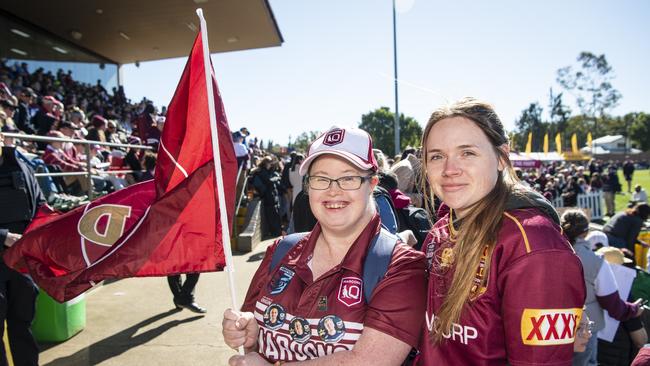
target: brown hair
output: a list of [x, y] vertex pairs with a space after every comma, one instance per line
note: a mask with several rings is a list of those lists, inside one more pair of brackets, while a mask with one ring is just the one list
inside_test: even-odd
[[633, 215], [638, 216], [644, 221], [646, 221], [650, 215], [650, 206], [646, 203], [641, 202], [643, 203], [638, 203], [633, 206], [633, 207], [626, 209], [626, 214], [629, 215]]
[[563, 231], [566, 235], [572, 245], [575, 245], [576, 241], [579, 236], [588, 232], [589, 228], [589, 220], [583, 211], [579, 209], [571, 209], [564, 212], [561, 217], [560, 223]]
[[[481, 260], [485, 260], [485, 274], [481, 280], [480, 286], [485, 286], [488, 277], [490, 258], [495, 244], [507, 200], [517, 179], [512, 168], [507, 151], [503, 146], [509, 144], [503, 125], [491, 105], [472, 98], [465, 98], [453, 104], [440, 108], [433, 112], [423, 133], [422, 142], [423, 149], [421, 183], [423, 193], [427, 191], [427, 183], [426, 168], [428, 156], [426, 143], [433, 126], [438, 122], [447, 118], [462, 117], [474, 122], [483, 132], [494, 147], [495, 154], [505, 167], [504, 172], [499, 172], [497, 181], [491, 192], [475, 203], [460, 225], [453, 250], [453, 257], [455, 258], [453, 278], [430, 335], [435, 342], [442, 342], [443, 334], [451, 332], [452, 324], [458, 321], [464, 308], [468, 302], [473, 300], [476, 288], [474, 280]], [[428, 191], [433, 203], [434, 193], [429, 186]], [[484, 259], [484, 252], [489, 256]], [[425, 201], [428, 209], [429, 203]]]

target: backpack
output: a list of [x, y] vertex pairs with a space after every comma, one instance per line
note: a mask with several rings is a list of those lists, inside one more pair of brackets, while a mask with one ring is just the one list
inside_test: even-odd
[[373, 197], [375, 200], [380, 217], [381, 222], [382, 226], [392, 234], [396, 234], [399, 230], [399, 225], [397, 216], [397, 212], [392, 201], [392, 199], [388, 191], [381, 187], [377, 186], [373, 191]]
[[417, 239], [417, 243], [413, 248], [417, 250], [420, 250], [432, 226], [428, 212], [422, 208], [412, 206], [408, 206], [399, 210], [398, 209], [399, 227], [399, 231], [411, 230]]
[[[369, 247], [369, 250], [364, 262], [363, 277], [363, 287], [364, 299], [367, 304], [375, 287], [384, 276], [389, 266], [393, 251], [400, 239], [382, 227], [379, 234], [374, 237]], [[288, 235], [281, 239], [276, 248], [273, 254], [269, 268], [269, 274], [274, 271], [288, 252], [293, 247], [309, 233], [307, 232], [301, 232]]]

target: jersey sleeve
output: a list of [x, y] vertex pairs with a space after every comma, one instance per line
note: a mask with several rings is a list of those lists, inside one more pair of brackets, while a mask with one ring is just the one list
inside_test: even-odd
[[370, 299], [364, 321], [364, 326], [380, 331], [414, 347], [418, 345], [419, 339], [423, 325], [426, 302], [427, 281], [426, 268], [426, 262], [423, 254], [412, 249], [403, 244], [399, 244], [396, 248], [385, 276], [377, 285]]
[[510, 365], [571, 365], [575, 333], [585, 300], [585, 287], [581, 265], [577, 256], [571, 250], [554, 248], [534, 251], [519, 258], [508, 266], [498, 278], [499, 289], [502, 294], [502, 315], [504, 324], [506, 351]]
[[255, 308], [255, 302], [259, 299], [261, 290], [264, 285], [268, 283], [269, 277], [269, 268], [275, 249], [279, 242], [279, 238], [276, 242], [267, 248], [265, 255], [263, 259], [251, 280], [244, 302], [241, 308], [242, 311], [253, 312]]
[[603, 261], [595, 280], [595, 296], [604, 296], [612, 294], [618, 290], [617, 284], [613, 273], [611, 268], [608, 262]]

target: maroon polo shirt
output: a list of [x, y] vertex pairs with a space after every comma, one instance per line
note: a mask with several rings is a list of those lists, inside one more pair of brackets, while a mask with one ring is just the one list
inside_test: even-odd
[[[439, 344], [434, 344], [428, 335], [451, 284], [454, 258], [451, 249], [455, 244], [449, 232], [455, 233], [448, 214], [435, 224], [423, 247], [430, 267], [430, 274], [424, 334], [421, 339], [420, 354], [416, 364], [421, 365], [542, 365], [571, 365], [575, 333], [585, 300], [585, 286], [580, 262], [566, 239], [562, 236], [559, 226], [535, 208], [505, 212], [492, 256], [485, 255], [483, 263], [490, 263], [488, 272], [481, 264], [475, 273], [475, 285], [471, 301], [467, 304], [459, 320]], [[487, 276], [486, 286], [477, 286], [482, 276]]]
[[341, 350], [351, 350], [366, 326], [384, 333], [412, 346], [417, 346], [422, 328], [426, 294], [426, 261], [424, 255], [401, 243], [395, 247], [385, 276], [376, 286], [368, 302], [363, 296], [363, 267], [369, 244], [380, 228], [380, 216], [376, 215], [370, 222], [351, 246], [341, 263], [315, 280], [308, 264], [312, 258], [317, 239], [321, 232], [320, 224], [316, 225], [311, 233], [295, 245], [273, 271], [269, 273], [270, 262], [277, 243], [269, 247], [261, 264], [254, 276], [242, 307], [243, 311], [253, 312], [260, 328], [258, 340], [258, 352], [269, 361], [300, 361], [324, 356]]

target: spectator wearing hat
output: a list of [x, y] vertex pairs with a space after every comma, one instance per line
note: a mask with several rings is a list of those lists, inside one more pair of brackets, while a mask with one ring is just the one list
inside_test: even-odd
[[584, 352], [574, 354], [573, 365], [576, 366], [597, 364], [597, 349], [598, 345], [596, 332], [605, 328], [605, 310], [613, 318], [620, 321], [624, 321], [641, 315], [643, 309], [640, 305], [640, 300], [634, 303], [627, 303], [620, 298], [617, 284], [612, 271], [607, 262], [592, 251], [591, 244], [585, 239], [589, 230], [589, 220], [581, 210], [573, 209], [565, 211], [561, 218], [561, 224], [563, 231], [572, 245], [582, 264], [585, 284], [587, 291], [587, 296], [585, 302], [587, 314], [590, 320], [595, 322], [594, 333], [591, 337]]
[[[80, 129], [68, 121], [62, 121], [59, 126], [59, 130], [65, 137], [73, 139], [79, 137], [77, 134]], [[81, 155], [78, 151], [77, 147], [71, 142], [64, 142], [63, 145], [63, 149], [67, 155], [71, 157], [76, 160], [81, 160]]]
[[[625, 366], [629, 365], [637, 350], [642, 347], [649, 340], [641, 317], [634, 317], [628, 320], [620, 322], [612, 342], [610, 342], [600, 339], [598, 341], [598, 365], [604, 365]], [[612, 266], [618, 266], [633, 267], [634, 265], [632, 260], [626, 257], [620, 249], [611, 246], [599, 249], [596, 253]]]
[[247, 169], [247, 163], [249, 159], [249, 151], [245, 144], [243, 143], [244, 139], [240, 132], [234, 132], [233, 135], [233, 144], [238, 165], [238, 167], [244, 166], [244, 169]]
[[[229, 361], [231, 365], [238, 364], [268, 365], [303, 360], [319, 365], [366, 364], [400, 365], [420, 338], [426, 292], [426, 262], [423, 254], [407, 246], [382, 228], [372, 193], [378, 182], [376, 174], [378, 167], [372, 152], [372, 140], [366, 132], [358, 129], [333, 127], [313, 142], [299, 172], [307, 176], [306, 183], [311, 208], [318, 222], [310, 233], [299, 234], [276, 242], [267, 252], [251, 283], [241, 311], [227, 309], [222, 323], [224, 341], [232, 348], [243, 346], [249, 353], [233, 356]], [[371, 243], [383, 243], [386, 248], [383, 267], [367, 260], [375, 257]], [[369, 267], [382, 273], [373, 293], [371, 282], [359, 276]], [[325, 345], [322, 352], [309, 352]], [[286, 332], [285, 317], [291, 328]]]
[[607, 236], [604, 232], [597, 230], [591, 230], [585, 238], [590, 244], [592, 251], [596, 251], [603, 247], [609, 247], [609, 242]]
[[107, 142], [116, 143], [121, 143], [118, 132], [117, 123], [113, 120], [107, 120], [107, 123], [105, 133], [105, 137]]
[[634, 188], [634, 192], [633, 192], [631, 201], [635, 203], [648, 203], [648, 199], [647, 192], [640, 186], [642, 185], [637, 184]]
[[404, 151], [400, 160], [391, 167], [390, 171], [397, 176], [398, 184], [398, 189], [410, 198], [413, 205], [417, 207], [423, 207], [423, 197], [417, 187], [422, 164], [416, 156], [416, 149], [411, 148]]
[[13, 119], [17, 105], [13, 98], [15, 97], [11, 97], [9, 98], [0, 100], [0, 111], [4, 112], [6, 116], [5, 118], [4, 125], [9, 125], [15, 128], [15, 124]]
[[279, 189], [281, 177], [279, 173], [274, 169], [274, 158], [271, 156], [266, 156], [259, 161], [256, 168], [251, 171], [250, 178], [255, 189], [256, 193], [255, 195], [260, 198], [262, 209], [262, 220], [263, 226], [262, 234], [264, 238], [281, 236], [282, 226], [280, 212], [280, 194]]
[[[85, 169], [85, 163], [67, 155], [63, 149], [63, 142], [57, 141], [50, 141], [46, 148], [45, 152], [43, 156], [43, 160], [47, 165], [56, 167], [64, 172], [83, 172]], [[87, 179], [82, 175], [77, 176], [66, 176], [62, 178], [65, 184], [69, 186], [79, 183], [79, 189], [83, 192], [87, 191], [89, 188]], [[48, 137], [62, 138], [66, 137], [61, 131], [49, 131]]]
[[92, 126], [88, 131], [86, 139], [95, 141], [106, 142], [106, 137], [105, 133], [107, 126], [107, 121], [104, 117], [99, 115], [94, 115], [91, 122]]

